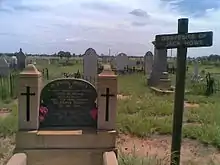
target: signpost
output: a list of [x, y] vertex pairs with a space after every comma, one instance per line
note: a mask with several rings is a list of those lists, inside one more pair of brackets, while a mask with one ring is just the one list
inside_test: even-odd
[[171, 165], [179, 165], [180, 163], [181, 138], [182, 134], [182, 125], [184, 105], [185, 82], [186, 67], [187, 47], [203, 47], [212, 46], [213, 42], [213, 32], [209, 31], [208, 32], [204, 32], [188, 33], [188, 20], [187, 18], [183, 18], [178, 20], [178, 34], [172, 34], [156, 35], [155, 40], [155, 47], [158, 49], [166, 49], [177, 48], [177, 70], [176, 75], [175, 98], [174, 106], [173, 125], [172, 139], [171, 154]]

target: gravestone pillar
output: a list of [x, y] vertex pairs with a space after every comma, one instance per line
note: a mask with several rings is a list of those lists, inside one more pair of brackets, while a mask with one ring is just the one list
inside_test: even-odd
[[[154, 87], [159, 85], [160, 84], [160, 80], [161, 78], [164, 79], [168, 79], [168, 75], [163, 73], [166, 72], [167, 72], [167, 49], [156, 49], [156, 47], [154, 48], [154, 52], [155, 56], [154, 54], [153, 68], [151, 73], [150, 78], [148, 81], [148, 85], [153, 86], [154, 86]], [[154, 45], [154, 42], [153, 43]]]
[[116, 124], [116, 116], [117, 96], [117, 77], [111, 69], [110, 65], [105, 65], [103, 70], [101, 74], [98, 75], [98, 117], [97, 128], [100, 130], [115, 130]]
[[40, 96], [42, 80], [41, 74], [36, 68], [33, 64], [29, 64], [19, 75], [19, 79], [18, 98], [18, 108], [19, 114], [18, 118], [19, 124], [18, 129], [21, 130], [34, 130], [38, 129], [39, 123], [39, 112]]

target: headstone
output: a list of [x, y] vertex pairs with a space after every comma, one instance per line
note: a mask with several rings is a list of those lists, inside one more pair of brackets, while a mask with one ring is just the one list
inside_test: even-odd
[[153, 60], [153, 55], [151, 51], [149, 51], [145, 54], [144, 59], [144, 64], [145, 74], [150, 74], [152, 72]]
[[88, 82], [81, 79], [59, 79], [51, 82], [46, 85], [43, 89], [41, 93], [41, 107], [45, 107], [48, 109], [48, 113], [44, 121], [40, 125], [41, 128], [46, 127], [66, 127], [64, 128], [73, 127], [96, 127], [96, 121], [92, 117], [90, 113], [95, 107], [95, 103], [97, 95], [96, 89], [93, 85]]
[[199, 70], [198, 61], [196, 59], [194, 62], [194, 77], [198, 77], [199, 75]]
[[129, 60], [127, 55], [125, 53], [121, 53], [117, 55], [115, 59], [116, 59], [116, 67], [117, 71], [124, 71], [125, 67], [126, 69], [129, 63]]
[[[162, 73], [167, 72], [167, 49], [157, 49], [155, 46], [154, 51], [154, 58], [152, 71], [150, 75], [150, 77], [148, 81], [148, 85], [156, 87], [156, 86], [160, 85], [160, 79], [163, 77], [164, 80], [164, 74]], [[167, 78], [168, 80], [168, 77]]]
[[11, 58], [10, 65], [11, 68], [16, 69], [17, 68], [18, 60], [16, 56], [12, 56]]
[[8, 76], [10, 73], [10, 69], [9, 64], [4, 57], [1, 57], [0, 60], [0, 76]]
[[26, 66], [26, 55], [23, 53], [21, 47], [19, 53], [16, 54], [17, 60], [18, 60], [18, 64], [16, 65], [18, 65], [18, 69], [23, 70]]
[[83, 73], [84, 73], [83, 75], [84, 79], [90, 82], [95, 86], [96, 86], [97, 77], [98, 67], [98, 55], [97, 55], [95, 50], [91, 48], [87, 49], [83, 57]]

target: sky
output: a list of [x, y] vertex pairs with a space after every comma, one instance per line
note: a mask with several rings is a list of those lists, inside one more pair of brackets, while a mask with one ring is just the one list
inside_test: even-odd
[[[21, 47], [25, 53], [44, 53], [51, 54], [61, 50], [83, 55], [87, 48], [94, 48], [98, 54], [108, 54], [109, 48], [112, 55], [122, 52], [134, 56], [142, 56], [148, 51], [153, 51], [154, 48], [152, 42], [157, 34], [177, 33], [177, 23], [179, 18], [189, 18], [189, 32], [209, 31], [213, 31], [213, 46], [206, 48], [188, 48], [188, 56], [195, 57], [200, 56], [204, 56], [212, 54], [220, 54], [220, 0], [0, 0], [0, 52], [17, 52]], [[177, 52], [173, 50], [173, 56]]]

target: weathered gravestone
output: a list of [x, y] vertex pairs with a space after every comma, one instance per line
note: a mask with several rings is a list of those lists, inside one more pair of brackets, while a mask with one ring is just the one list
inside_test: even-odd
[[186, 68], [187, 48], [190, 47], [203, 47], [212, 46], [213, 42], [213, 32], [209, 31], [208, 32], [204, 32], [188, 33], [188, 18], [178, 19], [178, 33], [176, 34], [168, 34], [156, 35], [155, 40], [155, 45], [157, 49], [168, 49], [177, 48], [177, 66], [176, 79], [175, 98], [174, 107], [173, 124], [171, 154], [171, 165], [179, 165], [180, 163], [181, 140], [182, 136], [182, 127], [183, 115], [184, 105], [185, 83]]
[[17, 61], [18, 59], [17, 63], [18, 69], [23, 70], [26, 66], [26, 55], [23, 53], [21, 47], [20, 50], [17, 54], [16, 52]]
[[121, 53], [117, 55], [115, 59], [116, 61], [116, 67], [117, 71], [124, 71], [126, 67], [127, 69], [129, 62], [128, 56], [124, 53]]
[[16, 56], [12, 56], [11, 58], [10, 67], [14, 69], [18, 68], [17, 67], [18, 60]]
[[10, 68], [8, 63], [4, 57], [1, 57], [0, 60], [0, 76], [8, 76], [10, 73]]
[[197, 81], [199, 77], [199, 69], [198, 60], [194, 60], [194, 67], [192, 80]]
[[97, 79], [98, 73], [97, 75], [98, 69], [98, 55], [97, 55], [95, 50], [91, 48], [87, 49], [83, 57], [83, 78], [88, 81], [92, 83], [95, 87], [96, 85]]
[[93, 119], [91, 115], [91, 111], [96, 107], [95, 103], [97, 96], [96, 90], [94, 86], [88, 82], [80, 79], [59, 79], [51, 82], [46, 85], [43, 89], [41, 93], [41, 106], [48, 108], [48, 113], [44, 121], [40, 124], [40, 128], [47, 127], [96, 127], [96, 123], [94, 119]]
[[145, 74], [150, 74], [152, 70], [153, 62], [153, 55], [151, 51], [149, 51], [145, 54], [144, 59], [144, 68]]
[[152, 87], [156, 87], [162, 90], [169, 90], [171, 86], [171, 82], [169, 78], [168, 80], [167, 67], [167, 49], [157, 49], [155, 46], [155, 42], [151, 42], [154, 44], [154, 56], [153, 67], [152, 71], [148, 80], [148, 85]]

